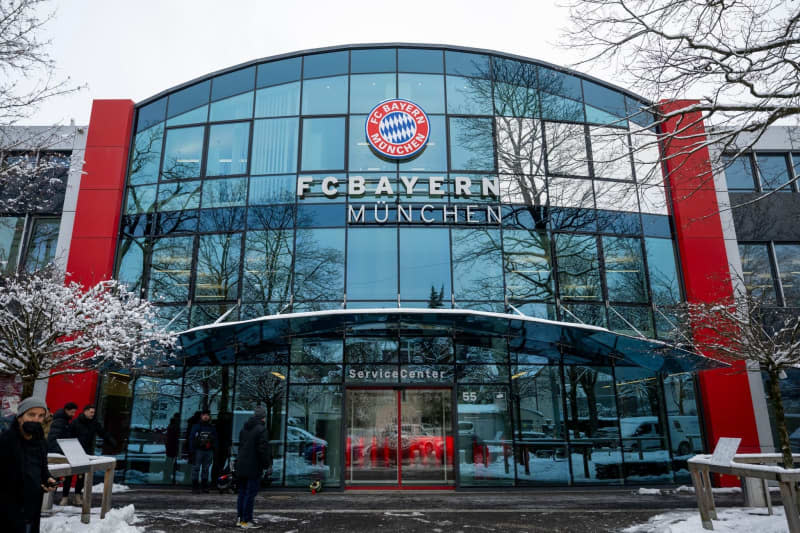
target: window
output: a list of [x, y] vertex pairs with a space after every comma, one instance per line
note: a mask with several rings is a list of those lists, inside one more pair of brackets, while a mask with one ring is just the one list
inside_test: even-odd
[[450, 241], [449, 228], [400, 228], [400, 297], [404, 300], [428, 300], [428, 307], [450, 307], [451, 294], [450, 283]]
[[[174, 211], [180, 211], [198, 208], [200, 203], [201, 181], [197, 180], [171, 183], [162, 183], [159, 189], [158, 197], [157, 210], [161, 212]], [[131, 188], [129, 199], [138, 188]]]
[[448, 113], [454, 114], [477, 115], [492, 115], [492, 89], [490, 80], [478, 78], [469, 78], [457, 76], [446, 76], [447, 94], [447, 105]]
[[495, 167], [494, 160], [493, 120], [488, 118], [450, 118], [450, 165], [452, 170], [492, 171]]
[[[425, 147], [418, 155], [411, 159], [400, 162], [399, 167], [401, 171], [416, 171], [441, 172], [447, 170], [447, 150], [445, 120], [443, 116], [433, 116], [429, 115], [430, 131], [428, 142]], [[420, 180], [425, 179], [420, 176]]]
[[352, 115], [350, 118], [349, 137], [349, 154], [348, 163], [351, 171], [395, 171], [397, 167], [397, 163], [380, 157], [373, 151], [366, 138], [364, 127], [365, 119], [365, 115]]
[[182, 179], [200, 176], [201, 157], [203, 149], [205, 127], [192, 127], [190, 128], [171, 129], [167, 131], [164, 159], [162, 167], [162, 179]]
[[398, 71], [403, 72], [442, 73], [443, 71], [442, 51], [436, 50], [412, 49], [398, 49]]
[[728, 156], [724, 156], [725, 173], [728, 189], [731, 191], [751, 191], [755, 190], [753, 171], [751, 161], [749, 155], [743, 155], [735, 158]]
[[247, 172], [248, 153], [249, 147], [250, 122], [215, 125], [210, 127], [208, 154], [206, 165], [206, 175], [211, 176], [243, 174]]
[[294, 232], [290, 230], [284, 231], [252, 231], [247, 233], [245, 244], [244, 269], [243, 300], [251, 301], [289, 302], [291, 296], [292, 288], [291, 281]]
[[428, 114], [435, 113], [444, 113], [445, 109], [444, 100], [444, 78], [440, 75], [412, 74], [401, 74], [398, 75], [399, 98], [407, 99], [412, 101]]
[[206, 300], [217, 299], [230, 300], [238, 298], [239, 265], [241, 249], [241, 234], [219, 234], [200, 236], [199, 241], [197, 259], [197, 278], [195, 288], [195, 300]]
[[768, 154], [758, 153], [756, 158], [762, 190], [766, 191], [773, 190], [780, 188], [783, 191], [791, 191], [791, 185], [787, 185], [790, 179], [787, 164], [786, 154]]
[[152, 264], [150, 276], [149, 293], [148, 299], [155, 301], [161, 300], [178, 302], [187, 300], [192, 261], [193, 237], [169, 237], [156, 240], [153, 246]]
[[595, 237], [579, 235], [559, 234], [555, 236], [556, 242], [556, 253], [558, 268], [558, 276], [561, 298], [583, 300], [602, 300], [600, 281], [598, 254]]
[[210, 112], [209, 121], [214, 122], [232, 120], [247, 119], [252, 117], [253, 113], [253, 104], [254, 96], [253, 91], [228, 98], [212, 103], [210, 107]]
[[647, 289], [641, 243], [640, 239], [612, 237], [605, 236], [603, 240], [603, 247], [606, 282], [609, 301], [638, 302], [643, 303], [647, 301]]
[[296, 180], [295, 175], [275, 175], [277, 176], [253, 177], [250, 180], [249, 199], [248, 201], [249, 205], [267, 205], [281, 203], [294, 203], [295, 199], [295, 190]]
[[343, 114], [347, 112], [348, 104], [348, 76], [340, 76], [338, 77], [322, 78], [303, 81], [302, 112], [305, 115], [336, 114]]
[[344, 170], [345, 121], [344, 117], [334, 117], [332, 118], [316, 118], [303, 120], [302, 147], [302, 162], [301, 167], [303, 171], [320, 170]]
[[627, 130], [612, 128], [595, 128], [590, 129], [593, 168], [595, 177], [629, 181], [633, 180], [631, 161], [629, 155], [629, 146]]
[[185, 113], [188, 111], [193, 110], [208, 103], [210, 94], [210, 81], [207, 81], [188, 87], [170, 95], [167, 110], [167, 118], [171, 118]]
[[739, 244], [739, 251], [741, 259], [744, 281], [747, 291], [755, 297], [761, 299], [765, 303], [776, 303], [776, 294], [772, 274], [771, 263], [767, 244]]
[[379, 228], [351, 228], [348, 233], [347, 245], [348, 255], [347, 284], [347, 300], [361, 300], [396, 299], [398, 291], [397, 280], [398, 258], [397, 229], [389, 227]]
[[796, 307], [800, 306], [800, 244], [776, 244], [774, 245], [781, 285], [783, 290], [784, 305]]
[[328, 301], [342, 301], [344, 293], [345, 238], [345, 230], [338, 229], [297, 229], [295, 252], [295, 300], [307, 302]]
[[247, 178], [236, 178], [234, 179], [226, 179], [206, 180], [203, 185], [202, 208], [245, 206], [247, 195]]
[[573, 124], [546, 122], [545, 126], [548, 169], [549, 174], [584, 176], [589, 175], [585, 134], [583, 124]]
[[468, 76], [489, 78], [490, 71], [489, 66], [489, 57], [484, 55], [452, 51], [445, 51], [445, 58], [447, 74], [454, 74], [462, 76]]
[[135, 138], [133, 155], [130, 163], [129, 180], [129, 184], [136, 185], [154, 183], [158, 181], [158, 169], [160, 164], [162, 145], [164, 130], [163, 124], [159, 125], [137, 133]]
[[282, 84], [295, 81], [300, 79], [300, 74], [302, 58], [293, 58], [284, 60], [265, 63], [258, 66], [256, 84], [257, 88], [259, 88]]
[[255, 117], [275, 117], [299, 114], [300, 92], [300, 82], [294, 82], [262, 89], [256, 91]]
[[34, 221], [30, 239], [27, 245], [25, 260], [25, 267], [28, 271], [32, 271], [43, 268], [53, 261], [56, 255], [56, 248], [60, 222], [60, 218], [36, 218]]
[[[364, 74], [364, 75], [351, 75], [350, 100], [350, 113], [369, 113], [379, 102], [396, 97], [396, 74]], [[360, 128], [363, 137], [363, 122]]]
[[347, 51], [342, 51], [338, 52], [333, 52], [309, 55], [304, 57], [303, 74], [304, 78], [315, 78], [325, 76], [332, 76], [347, 73], [349, 56]]
[[0, 273], [9, 274], [15, 272], [19, 253], [19, 249], [23, 232], [25, 219], [24, 217], [0, 217]]
[[553, 288], [552, 265], [550, 247], [550, 236], [545, 232], [529, 230], [505, 230], [503, 236], [503, 258], [506, 277], [506, 289], [508, 297], [515, 300], [554, 300]]
[[296, 172], [297, 164], [298, 118], [285, 118], [283, 119], [256, 120], [254, 125], [251, 174], [275, 174]]
[[502, 255], [500, 243], [500, 231], [493, 229], [452, 229], [452, 238], [453, 290], [455, 299], [460, 302], [467, 302], [473, 300], [503, 300], [503, 288]]
[[670, 306], [678, 304], [681, 299], [680, 287], [673, 242], [669, 239], [651, 238], [646, 238], [645, 242], [652, 299], [656, 306]]
[[362, 73], [393, 72], [396, 70], [396, 50], [392, 48], [387, 49], [357, 50], [351, 50], [351, 73]]

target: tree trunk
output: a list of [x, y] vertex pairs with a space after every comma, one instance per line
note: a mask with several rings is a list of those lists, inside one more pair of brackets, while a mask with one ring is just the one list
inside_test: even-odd
[[22, 379], [23, 386], [20, 399], [23, 400], [33, 395], [35, 380], [37, 379], [33, 376], [23, 376]]
[[769, 378], [770, 398], [775, 415], [777, 431], [783, 456], [784, 468], [789, 469], [793, 468], [793, 462], [788, 430], [786, 426], [784, 411], [779, 383], [779, 370], [775, 369], [769, 369], [768, 374]]

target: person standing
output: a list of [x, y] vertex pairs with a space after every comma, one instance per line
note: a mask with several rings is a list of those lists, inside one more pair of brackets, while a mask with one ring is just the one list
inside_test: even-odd
[[[77, 411], [78, 407], [74, 402], [68, 402], [63, 408], [59, 410], [54, 414], [53, 419], [47, 439], [47, 449], [48, 453], [63, 453], [57, 442], [58, 439], [63, 439], [72, 438], [70, 424]], [[58, 505], [68, 505], [68, 500], [69, 492], [73, 477], [67, 476], [64, 481], [61, 501]]]
[[268, 434], [265, 427], [266, 411], [264, 407], [259, 406], [254, 409], [254, 415], [245, 424], [239, 435], [239, 453], [237, 459], [236, 468], [239, 490], [237, 502], [237, 526], [246, 530], [260, 527], [253, 522], [254, 501], [260, 487], [261, 477], [264, 469], [272, 465], [272, 457]]
[[190, 452], [194, 457], [192, 472], [192, 482], [193, 492], [199, 492], [201, 489], [205, 493], [209, 492], [210, 474], [210, 469], [218, 442], [216, 428], [211, 424], [210, 409], [204, 409], [201, 413], [200, 421], [192, 428], [189, 439], [190, 447]]
[[[96, 410], [95, 405], [89, 404], [84, 407], [82, 413], [69, 425], [70, 433], [73, 438], [77, 438], [87, 455], [94, 455], [95, 440], [99, 436], [112, 446], [116, 446], [116, 441], [103, 427], [95, 418]], [[82, 505], [82, 494], [87, 487], [84, 486], [85, 476], [79, 476], [75, 488], [75, 505]], [[91, 487], [88, 487], [87, 497], [91, 497]], [[65, 478], [65, 494], [67, 480]]]
[[55, 490], [57, 483], [48, 470], [47, 457], [47, 443], [45, 439], [42, 424], [47, 411], [46, 403], [41, 398], [29, 397], [19, 403], [16, 422], [0, 435], [0, 521], [3, 525], [3, 530], [12, 533], [39, 533], [42, 500], [45, 492]]
[[178, 453], [180, 433], [180, 415], [176, 412], [170, 420], [166, 432], [166, 440], [165, 444], [166, 458], [163, 476], [163, 480], [166, 484], [171, 482]]

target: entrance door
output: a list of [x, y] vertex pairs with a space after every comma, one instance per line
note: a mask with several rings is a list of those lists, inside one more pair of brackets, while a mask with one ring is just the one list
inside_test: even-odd
[[454, 440], [452, 430], [451, 389], [347, 389], [347, 433], [345, 450], [346, 484], [350, 486], [362, 485], [395, 486], [445, 486], [454, 484], [453, 461]]

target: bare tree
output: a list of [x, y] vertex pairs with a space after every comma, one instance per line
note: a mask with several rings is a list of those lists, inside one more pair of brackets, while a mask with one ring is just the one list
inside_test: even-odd
[[102, 282], [88, 289], [75, 282], [64, 285], [64, 274], [53, 267], [31, 273], [5, 278], [0, 293], [0, 373], [21, 376], [23, 383], [23, 398], [32, 395], [35, 380], [47, 375], [75, 374], [97, 369], [109, 364], [131, 366], [145, 363], [147, 358], [174, 347], [176, 336], [156, 327], [154, 308], [150, 303], [135, 296], [114, 280]]
[[[577, 65], [584, 66], [605, 62], [616, 71], [617, 78], [655, 103], [650, 105], [627, 97], [618, 124], [624, 124], [630, 117], [633, 149], [641, 157], [657, 160], [659, 144], [669, 144], [675, 149], [668, 159], [674, 159], [676, 169], [687, 163], [687, 154], [705, 154], [705, 148], [711, 148], [711, 167], [716, 170], [725, 167], [724, 153], [737, 155], [752, 148], [770, 126], [780, 123], [797, 124], [800, 116], [800, 64], [800, 6], [781, 0], [708, 1], [704, 0], [582, 0], [569, 3], [571, 26], [563, 36], [565, 46], [583, 51], [587, 57]], [[684, 98], [694, 99], [685, 105], [671, 106], [665, 112], [658, 104], [664, 100], [679, 100]], [[651, 132], [669, 122], [675, 123], [674, 133], [655, 135]], [[705, 173], [699, 183], [712, 179], [712, 173]], [[703, 124], [712, 124], [712, 131], [705, 131]]]
[[792, 468], [793, 464], [779, 381], [784, 371], [800, 365], [800, 316], [794, 313], [781, 314], [773, 305], [767, 304], [760, 295], [748, 292], [738, 294], [730, 300], [711, 303], [685, 303], [678, 311], [678, 338], [686, 339], [694, 350], [729, 361], [743, 361], [757, 366], [767, 375], [769, 400], [773, 410], [785, 468]]

